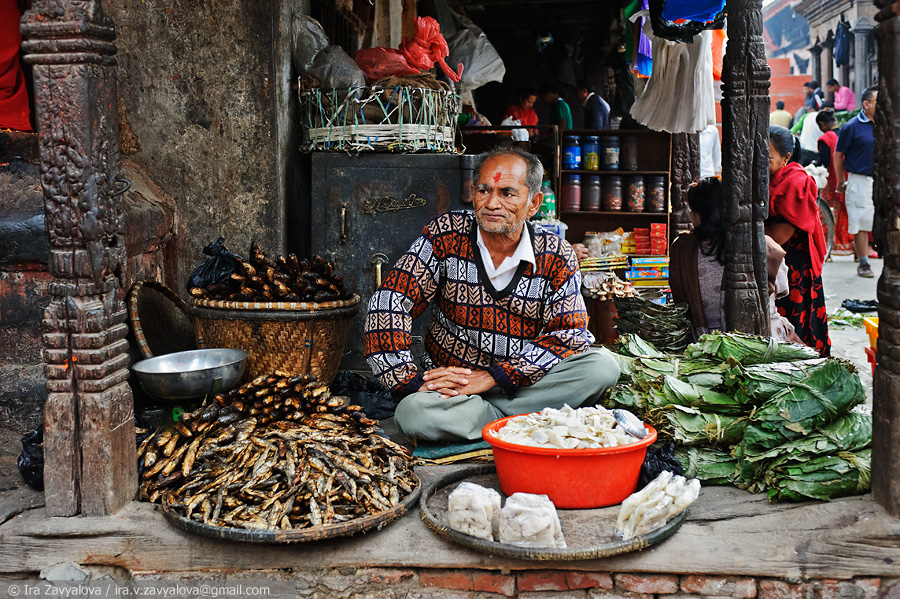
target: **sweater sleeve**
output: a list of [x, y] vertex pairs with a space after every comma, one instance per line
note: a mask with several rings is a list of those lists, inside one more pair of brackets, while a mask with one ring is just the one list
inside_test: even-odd
[[431, 238], [426, 228], [425, 234], [416, 240], [407, 252], [399, 259], [382, 284], [370, 299], [364, 326], [364, 354], [371, 369], [382, 384], [393, 392], [398, 399], [419, 390], [423, 383], [422, 374], [418, 372], [411, 353], [411, 329], [413, 320], [424, 312], [434, 297], [439, 281], [438, 261], [435, 257]]
[[587, 351], [595, 339], [587, 327], [588, 320], [585, 304], [580, 292], [581, 276], [574, 251], [563, 241], [559, 254], [541, 257], [550, 261], [550, 290], [544, 303], [543, 328], [538, 337], [526, 343], [521, 352], [510, 359], [494, 362], [488, 370], [501, 389], [512, 397], [517, 388], [529, 386], [541, 379], [551, 368], [567, 357]]

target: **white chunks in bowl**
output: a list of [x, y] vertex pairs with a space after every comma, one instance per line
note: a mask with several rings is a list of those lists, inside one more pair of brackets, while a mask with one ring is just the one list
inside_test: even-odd
[[534, 447], [562, 449], [580, 449], [614, 447], [633, 443], [637, 440], [618, 425], [612, 411], [599, 406], [574, 409], [566, 404], [562, 409], [546, 408], [540, 412], [517, 416], [508, 420], [506, 424], [494, 434], [497, 439], [514, 444]]
[[472, 482], [463, 482], [450, 493], [448, 500], [448, 516], [450, 528], [457, 531], [474, 537], [492, 541], [498, 528], [501, 508], [501, 496], [496, 490], [483, 487]]
[[637, 536], [643, 535], [658, 529], [684, 510], [698, 498], [700, 489], [700, 481], [696, 479], [686, 480], [683, 476], [675, 475], [669, 471], [664, 471], [641, 490], [634, 493], [624, 500], [621, 506], [617, 520], [616, 528], [624, 540], [629, 540]]
[[500, 512], [498, 540], [502, 543], [529, 548], [565, 548], [566, 546], [556, 508], [548, 496], [525, 493], [515, 493], [508, 497]]

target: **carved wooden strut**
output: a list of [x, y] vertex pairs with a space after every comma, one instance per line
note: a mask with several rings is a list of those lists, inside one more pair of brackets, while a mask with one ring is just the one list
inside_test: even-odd
[[894, 0], [878, 0], [874, 3], [882, 9], [876, 17], [880, 24], [874, 29], [878, 47], [879, 92], [877, 99], [875, 119], [874, 178], [874, 199], [875, 207], [874, 234], [883, 263], [883, 269], [877, 288], [879, 307], [879, 331], [873, 393], [872, 489], [874, 498], [891, 516], [900, 517], [900, 386], [900, 147], [897, 133], [900, 129], [900, 18], [895, 12]]
[[97, 0], [38, 0], [22, 19], [25, 60], [33, 65], [46, 230], [52, 246], [48, 269], [55, 279], [49, 288], [52, 298], [42, 321], [48, 396], [44, 411], [45, 497], [48, 516], [110, 515], [133, 498], [137, 485], [132, 391], [126, 381], [128, 374], [126, 311], [120, 295], [120, 270], [125, 266], [124, 219], [115, 188], [119, 169], [115, 29]]
[[727, 329], [769, 336], [770, 330], [768, 311], [765, 240], [763, 222], [768, 215], [768, 137], [770, 100], [768, 94], [770, 70], [766, 62], [762, 34], [761, 0], [728, 0], [726, 4], [729, 40], [723, 63], [723, 98], [722, 102], [723, 142], [723, 177], [725, 201], [725, 216], [729, 229], [726, 246], [726, 292], [725, 314]]

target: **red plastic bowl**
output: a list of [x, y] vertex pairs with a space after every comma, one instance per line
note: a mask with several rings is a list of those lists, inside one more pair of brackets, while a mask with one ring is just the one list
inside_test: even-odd
[[598, 508], [620, 503], [635, 491], [646, 448], [656, 440], [657, 432], [652, 426], [644, 424], [649, 433], [644, 439], [631, 444], [606, 448], [576, 449], [557, 449], [533, 447], [514, 444], [498, 439], [495, 435], [514, 415], [490, 423], [482, 429], [482, 438], [492, 446], [495, 464], [501, 488], [507, 496], [517, 492], [548, 495], [557, 508], [566, 509]]

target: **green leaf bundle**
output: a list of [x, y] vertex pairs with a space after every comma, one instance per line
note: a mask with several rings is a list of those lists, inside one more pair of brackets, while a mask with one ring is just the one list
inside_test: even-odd
[[747, 425], [747, 419], [743, 417], [738, 417], [716, 414], [707, 414], [693, 408], [676, 405], [669, 405], [663, 411], [663, 418], [667, 425], [665, 432], [671, 434], [677, 444], [688, 445], [726, 446], [736, 444], [741, 438]]
[[831, 359], [807, 376], [791, 385], [765, 402], [752, 417], [741, 442], [746, 455], [761, 453], [768, 449], [808, 435], [842, 415], [865, 400], [865, 391], [853, 366], [838, 360]]
[[872, 418], [870, 414], [851, 412], [836, 419], [812, 434], [758, 453], [753, 453], [753, 447], [742, 443], [736, 446], [733, 453], [739, 461], [738, 467], [739, 477], [744, 484], [771, 482], [772, 471], [790, 464], [798, 464], [805, 463], [822, 456], [833, 455], [842, 452], [855, 452], [871, 446], [872, 436]]
[[779, 342], [774, 339], [738, 333], [727, 333], [715, 332], [702, 336], [698, 342], [690, 345], [685, 352], [685, 356], [689, 358], [704, 358], [725, 361], [731, 359], [745, 366], [764, 363], [781, 362], [817, 358], [818, 354], [815, 350], [803, 345]]
[[675, 449], [675, 456], [683, 466], [685, 478], [697, 478], [707, 485], [719, 485], [732, 484], [735, 474], [737, 461], [728, 452], [721, 450], [695, 446], [679, 447]]
[[767, 477], [768, 487], [768, 500], [774, 503], [780, 501], [803, 501], [809, 499], [828, 500], [840, 497], [864, 493], [870, 490], [871, 448], [856, 452], [840, 452], [836, 455], [822, 456], [800, 463], [794, 462], [784, 463], [773, 469]]
[[828, 358], [818, 358], [807, 360], [798, 360], [791, 362], [780, 362], [754, 365], [742, 368], [728, 381], [735, 394], [746, 395], [747, 401], [756, 405], [760, 405], [789, 386], [805, 378], [828, 362]]

